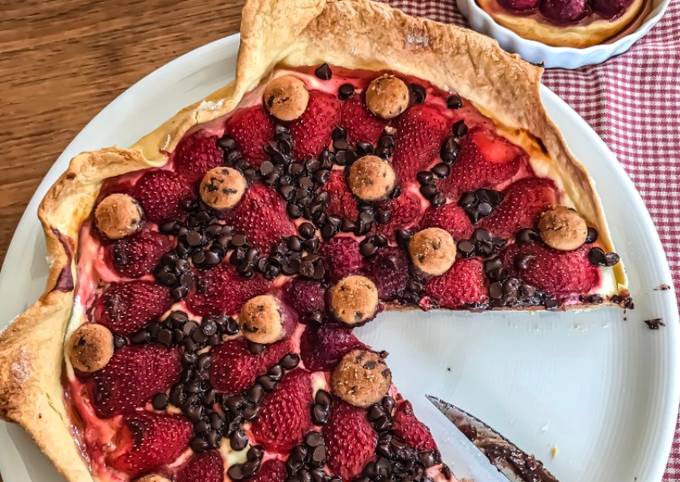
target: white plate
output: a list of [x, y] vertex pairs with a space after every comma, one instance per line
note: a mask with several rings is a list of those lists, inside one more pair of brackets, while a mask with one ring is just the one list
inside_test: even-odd
[[657, 23], [663, 15], [671, 0], [652, 0], [653, 6], [646, 18], [636, 30], [610, 43], [605, 43], [585, 48], [559, 47], [547, 45], [537, 41], [526, 39], [509, 29], [499, 24], [484, 10], [478, 5], [476, 0], [457, 0], [458, 8], [467, 19], [473, 29], [496, 39], [503, 48], [513, 53], [517, 53], [526, 60], [533, 63], [543, 63], [546, 68], [578, 68], [583, 66], [601, 63], [612, 57], [625, 53]]
[[[581, 118], [554, 94], [544, 87], [541, 92], [550, 114], [562, 129], [577, 157], [583, 160], [597, 182], [620, 254], [626, 260], [637, 308], [624, 319], [621, 310], [613, 309], [576, 314], [462, 313], [390, 313], [361, 329], [363, 339], [388, 350], [397, 385], [421, 408], [424, 393], [432, 393], [451, 401], [488, 422], [525, 449], [538, 455], [563, 482], [660, 481], [670, 448], [678, 406], [679, 389], [677, 308], [674, 291], [653, 291], [661, 283], [671, 284], [671, 277], [659, 239], [641, 199], [613, 155]], [[239, 36], [231, 36], [199, 48], [160, 68], [129, 89], [97, 115], [70, 144], [43, 180], [20, 222], [0, 274], [0, 319], [9, 321], [33, 301], [43, 290], [46, 277], [45, 247], [36, 214], [39, 201], [76, 152], [114, 144], [129, 145], [183, 107], [213, 91], [233, 78]], [[59, 480], [51, 466], [20, 429], [12, 425], [0, 425], [0, 470], [6, 482], [42, 482]], [[667, 327], [651, 332], [641, 320], [661, 316]], [[550, 458], [550, 448], [558, 448], [557, 458]]]

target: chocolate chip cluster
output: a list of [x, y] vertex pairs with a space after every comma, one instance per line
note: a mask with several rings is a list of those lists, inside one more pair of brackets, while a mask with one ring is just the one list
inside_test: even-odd
[[341, 478], [327, 474], [324, 469], [326, 462], [326, 449], [324, 439], [320, 432], [316, 431], [312, 431], [305, 435], [303, 443], [294, 447], [291, 451], [286, 464], [288, 475], [286, 482], [302, 482], [306, 481], [325, 482], [342, 482]]
[[391, 432], [393, 422], [392, 418], [396, 402], [391, 396], [385, 396], [380, 402], [370, 406], [367, 412], [367, 417], [378, 434], [378, 441], [376, 451], [376, 459], [368, 463], [363, 469], [362, 476], [358, 478], [356, 482], [365, 482], [374, 481], [379, 482], [391, 480], [428, 481], [432, 480], [425, 474], [428, 468], [441, 463], [441, 457], [438, 451], [425, 451], [419, 452], [406, 444]]
[[441, 146], [440, 153], [441, 161], [428, 170], [419, 172], [416, 177], [420, 185], [420, 192], [433, 206], [438, 207], [443, 206], [446, 202], [446, 196], [437, 190], [437, 182], [448, 177], [451, 171], [451, 166], [457, 160], [460, 148], [459, 143], [460, 139], [465, 136], [468, 130], [467, 126], [462, 119], [453, 124], [452, 129], [452, 135], [448, 136]]

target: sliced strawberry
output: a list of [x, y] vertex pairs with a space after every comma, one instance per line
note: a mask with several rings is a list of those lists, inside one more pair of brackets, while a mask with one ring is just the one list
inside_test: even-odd
[[355, 407], [336, 399], [332, 403], [329, 418], [327, 424], [323, 426], [322, 431], [327, 451], [327, 464], [331, 471], [346, 480], [351, 480], [360, 474], [366, 463], [374, 457], [377, 441], [377, 435], [367, 419], [365, 410]]
[[456, 197], [464, 192], [483, 187], [491, 187], [512, 177], [518, 170], [526, 155], [522, 149], [485, 127], [473, 127], [461, 142], [458, 158], [452, 166], [450, 174], [441, 186], [442, 191]]
[[261, 403], [258, 415], [252, 425], [252, 432], [258, 442], [268, 449], [281, 452], [286, 452], [301, 441], [303, 436], [312, 424], [311, 418], [312, 392], [310, 372], [302, 369], [298, 369], [286, 375], [275, 391], [265, 396]]
[[198, 271], [196, 278], [196, 289], [187, 296], [186, 301], [188, 307], [193, 313], [203, 316], [214, 314], [235, 314], [247, 300], [266, 291], [270, 284], [259, 275], [249, 278], [244, 277], [237, 272], [234, 267], [225, 262], [212, 269]]
[[[593, 266], [588, 259], [589, 246], [585, 246], [573, 251], [558, 251], [541, 244], [512, 244], [501, 255], [501, 260], [510, 273], [520, 278], [527, 283], [556, 296], [587, 293], [600, 283], [600, 273], [597, 267]], [[516, 259], [520, 257], [529, 257], [529, 262], [525, 263], [526, 269], [518, 270], [516, 266]]]
[[210, 451], [195, 455], [178, 470], [176, 482], [223, 482], [224, 478], [224, 461], [219, 451], [215, 450]]
[[426, 168], [439, 152], [441, 145], [448, 130], [448, 121], [436, 108], [422, 104], [412, 106], [398, 118], [396, 123], [395, 146], [393, 158], [393, 165], [402, 182], [409, 182], [414, 180], [417, 173]]
[[488, 291], [482, 263], [479, 259], [471, 258], [457, 260], [448, 272], [441, 276], [430, 279], [426, 285], [426, 293], [437, 303], [442, 307], [454, 309], [479, 304], [485, 304], [488, 300]]
[[359, 274], [363, 268], [364, 264], [364, 259], [359, 250], [359, 244], [354, 238], [348, 237], [335, 237], [322, 245], [321, 250], [321, 254], [325, 257], [326, 269], [331, 281], [336, 282], [346, 276], [353, 274]]
[[327, 192], [329, 196], [327, 210], [327, 214], [339, 217], [353, 221], [357, 219], [358, 215], [357, 203], [355, 198], [349, 188], [344, 175], [343, 171], [333, 170], [326, 184], [324, 185], [323, 190]]
[[351, 350], [359, 348], [366, 348], [366, 346], [362, 343], [352, 334], [351, 330], [343, 327], [323, 325], [309, 325], [304, 331], [300, 341], [300, 355], [305, 367], [311, 371], [330, 370], [334, 368], [342, 357]]
[[173, 245], [172, 240], [168, 237], [154, 231], [144, 230], [134, 235], [121, 239], [108, 246], [107, 249], [108, 255], [116, 272], [122, 276], [133, 278], [137, 278], [146, 274], [149, 274], [158, 263], [163, 254], [170, 250]]
[[545, 178], [530, 177], [516, 181], [505, 189], [502, 201], [490, 215], [481, 220], [480, 226], [488, 230], [495, 235], [507, 239], [511, 238], [520, 229], [533, 227], [539, 215], [545, 210], [556, 203], [558, 194], [555, 185], [552, 180]]
[[268, 254], [272, 247], [284, 237], [295, 235], [295, 226], [287, 215], [283, 199], [273, 190], [261, 184], [252, 184], [247, 190], [240, 202], [233, 210], [229, 219], [236, 232], [244, 234], [251, 246], [257, 247], [262, 254]]
[[259, 167], [262, 162], [268, 157], [264, 150], [264, 146], [274, 137], [274, 123], [262, 105], [257, 105], [249, 108], [240, 109], [225, 122], [225, 134], [230, 136], [235, 140], [238, 147], [243, 156], [252, 166]]
[[369, 275], [375, 283], [378, 289], [380, 299], [387, 301], [391, 301], [397, 299], [406, 289], [409, 279], [409, 261], [405, 253], [402, 249], [395, 247], [388, 247], [378, 251], [378, 254], [372, 258], [368, 264], [367, 271]]
[[111, 467], [129, 474], [132, 478], [160, 466], [173, 462], [187, 446], [192, 433], [192, 424], [182, 416], [136, 412], [126, 416], [123, 420], [124, 424], [117, 435], [119, 441], [118, 448], [106, 458]]
[[301, 315], [308, 315], [314, 312], [323, 312], [325, 309], [325, 291], [323, 286], [318, 282], [301, 278], [296, 278], [286, 286], [285, 293], [287, 303]]
[[286, 464], [279, 460], [273, 459], [269, 459], [261, 465], [260, 469], [255, 476], [244, 480], [248, 482], [284, 482], [287, 478], [287, 473]]
[[179, 217], [182, 212], [180, 202], [193, 196], [190, 187], [185, 180], [175, 172], [164, 170], [152, 170], [145, 173], [137, 182], [133, 189], [132, 196], [139, 202], [143, 209], [145, 218], [150, 221], [157, 223]]
[[376, 145], [379, 138], [388, 122], [376, 116], [369, 111], [360, 95], [355, 95], [350, 99], [342, 103], [340, 125], [346, 130], [348, 142], [353, 144], [357, 142], [367, 142]]
[[229, 340], [216, 347], [212, 350], [212, 361], [210, 371], [210, 381], [216, 390], [229, 394], [237, 393], [246, 389], [253, 385], [257, 377], [263, 374], [290, 351], [290, 340], [283, 340], [266, 346], [263, 352], [259, 354], [254, 354], [249, 351], [245, 339], [239, 338], [233, 340]]
[[157, 392], [164, 392], [177, 382], [181, 371], [180, 355], [178, 350], [152, 345], [126, 346], [116, 351], [107, 365], [102, 369], [94, 373], [92, 377], [92, 383], [88, 383], [91, 393], [91, 398], [98, 417], [105, 418], [128, 412], [142, 406]]
[[186, 136], [179, 142], [172, 156], [177, 172], [191, 185], [200, 180], [207, 171], [215, 167], [223, 165], [224, 161], [223, 151], [217, 145], [217, 137], [200, 131]]
[[332, 131], [337, 125], [340, 119], [340, 101], [334, 95], [318, 91], [311, 91], [308, 105], [306, 110], [300, 118], [292, 122], [290, 126], [290, 133], [294, 144], [293, 153], [298, 159], [302, 160], [318, 156], [321, 151], [330, 144]]
[[158, 317], [168, 309], [172, 303], [168, 290], [151, 282], [134, 280], [134, 281], [112, 283], [98, 296], [93, 305], [92, 315], [95, 322], [102, 324], [109, 328], [113, 333], [123, 335], [130, 335]]
[[473, 227], [468, 216], [462, 208], [453, 203], [438, 207], [431, 206], [427, 209], [421, 221], [421, 229], [432, 227], [437, 227], [448, 231], [455, 240], [469, 239], [472, 235], [473, 231]]
[[390, 221], [385, 224], [376, 224], [376, 231], [386, 236], [393, 241], [395, 229], [408, 229], [417, 223], [422, 213], [421, 199], [418, 195], [409, 191], [405, 191], [397, 198], [386, 203], [386, 208], [390, 211], [391, 215]]
[[418, 420], [413, 412], [410, 402], [404, 401], [396, 409], [393, 419], [393, 430], [394, 434], [401, 438], [407, 445], [419, 451], [432, 451], [437, 449], [436, 444], [428, 427]]

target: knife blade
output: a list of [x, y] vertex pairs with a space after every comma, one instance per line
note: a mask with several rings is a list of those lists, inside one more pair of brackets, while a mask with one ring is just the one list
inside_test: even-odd
[[557, 478], [546, 469], [541, 461], [528, 454], [479, 419], [450, 403], [428, 394], [427, 399], [472, 442], [477, 449], [488, 459], [491, 464], [511, 482], [559, 482]]

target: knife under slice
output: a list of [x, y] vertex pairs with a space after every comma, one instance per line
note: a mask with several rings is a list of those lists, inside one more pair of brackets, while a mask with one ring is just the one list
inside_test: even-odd
[[[546, 469], [541, 461], [523, 451], [511, 442], [480, 420], [450, 403], [428, 394], [427, 399], [469, 440], [474, 447], [486, 457], [500, 478], [495, 477], [487, 471], [472, 473], [475, 482], [496, 481], [503, 480], [513, 482], [559, 482], [557, 478]], [[476, 469], [471, 469], [478, 471], [482, 470], [478, 465]]]

